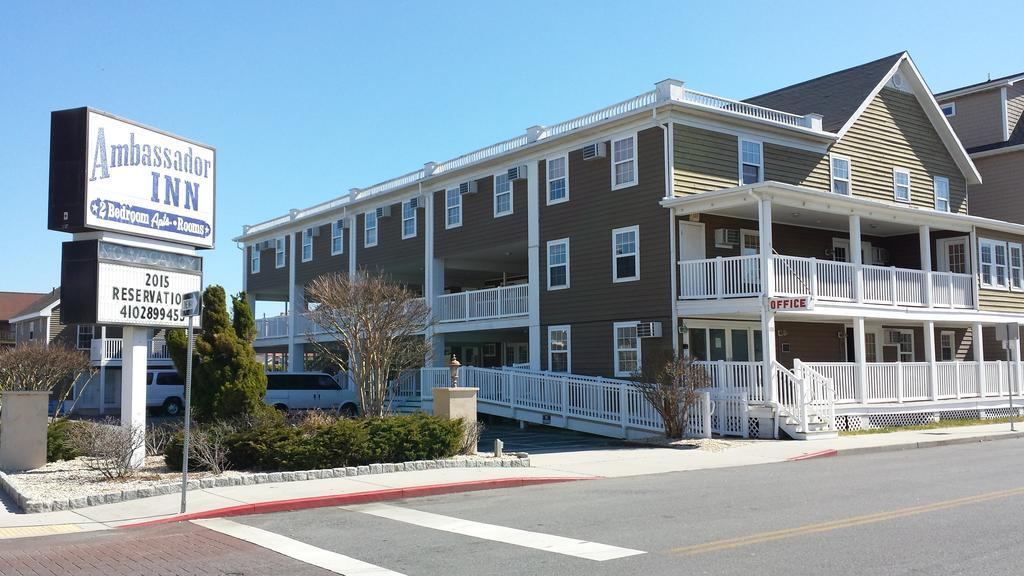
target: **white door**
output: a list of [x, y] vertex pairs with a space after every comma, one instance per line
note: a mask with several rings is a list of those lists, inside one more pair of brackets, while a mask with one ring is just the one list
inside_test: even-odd
[[689, 222], [680, 222], [680, 251], [679, 260], [684, 261], [706, 259], [706, 245], [705, 228], [703, 223]]
[[[852, 260], [849, 255], [850, 245], [849, 240], [845, 239], [833, 238], [833, 260], [841, 262], [851, 262]], [[862, 241], [861, 246], [862, 259], [861, 260], [863, 264], [870, 265], [874, 264], [873, 257], [873, 252], [871, 243]]]
[[[758, 270], [760, 269], [760, 262], [755, 259], [742, 262], [744, 290], [744, 292], [751, 293], [760, 291]], [[753, 256], [758, 254], [760, 249], [760, 244], [759, 231], [755, 230], [747, 230], [741, 230], [740, 256]]]
[[958, 237], [956, 238], [941, 239], [937, 241], [937, 246], [939, 254], [938, 262], [940, 271], [944, 272], [961, 273], [965, 274], [970, 272], [970, 253], [967, 248], [968, 242], [968, 237]]

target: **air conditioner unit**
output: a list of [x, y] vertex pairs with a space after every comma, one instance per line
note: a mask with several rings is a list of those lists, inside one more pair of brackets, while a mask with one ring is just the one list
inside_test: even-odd
[[606, 149], [604, 141], [600, 142], [596, 142], [588, 144], [583, 147], [583, 160], [590, 160], [598, 158], [604, 158], [606, 155]]
[[460, 194], [473, 194], [477, 193], [478, 189], [476, 180], [464, 182], [459, 184], [459, 190]]
[[521, 180], [525, 180], [527, 177], [527, 165], [520, 165], [508, 169], [507, 173], [507, 177], [509, 181]]
[[729, 248], [734, 247], [740, 243], [740, 231], [737, 229], [732, 229], [720, 228], [715, 230], [715, 243], [716, 247], [720, 247]]
[[418, 197], [413, 197], [408, 200], [408, 203], [412, 209], [416, 209], [420, 208], [420, 198]]
[[268, 250], [275, 247], [275, 241], [271, 240], [265, 240], [259, 243], [260, 250]]
[[318, 227], [311, 227], [306, 230], [307, 235], [311, 237], [318, 237], [320, 234], [320, 228]]
[[376, 215], [378, 219], [391, 216], [391, 205], [381, 206], [376, 209]]
[[639, 338], [658, 338], [662, 337], [662, 323], [659, 321], [650, 321], [648, 322], [639, 322], [637, 325], [637, 333]]

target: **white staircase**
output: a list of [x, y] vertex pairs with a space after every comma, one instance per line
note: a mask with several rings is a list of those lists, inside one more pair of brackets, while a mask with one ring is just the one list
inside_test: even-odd
[[792, 438], [800, 440], [829, 439], [838, 437], [835, 415], [835, 393], [832, 380], [807, 366], [799, 360], [795, 360], [793, 370], [788, 369], [777, 362], [773, 363], [772, 377], [778, 413], [778, 426]]

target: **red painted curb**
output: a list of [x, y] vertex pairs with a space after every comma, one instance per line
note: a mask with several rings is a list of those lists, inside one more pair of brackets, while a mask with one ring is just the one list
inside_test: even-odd
[[827, 449], [821, 451], [808, 453], [788, 458], [787, 461], [798, 461], [816, 458], [837, 456], [838, 452], [836, 449]]
[[334, 506], [340, 506], [462, 492], [506, 488], [594, 479], [597, 477], [527, 477], [523, 478], [504, 478], [388, 489], [372, 491], [272, 501], [239, 505], [157, 519], [133, 524], [123, 525], [119, 528], [143, 527], [151, 525], [200, 519], [257, 514]]

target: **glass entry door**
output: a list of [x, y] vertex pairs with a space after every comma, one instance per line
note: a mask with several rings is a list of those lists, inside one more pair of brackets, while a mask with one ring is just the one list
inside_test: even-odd
[[688, 328], [689, 344], [688, 351], [692, 358], [699, 360], [749, 362], [747, 361], [761, 361], [763, 358], [761, 337], [762, 333], [760, 329], [740, 328]]

